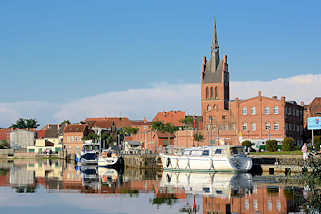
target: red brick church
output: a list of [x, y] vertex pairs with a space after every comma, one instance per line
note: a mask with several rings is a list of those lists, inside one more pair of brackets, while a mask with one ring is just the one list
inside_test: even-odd
[[[215, 19], [214, 21], [213, 34], [209, 60], [204, 56], [202, 61], [201, 82], [201, 112], [203, 119], [203, 130], [198, 130], [204, 135], [204, 140], [200, 142], [189, 141], [196, 145], [238, 144], [247, 139], [254, 141], [265, 141], [269, 139], [275, 139], [280, 141], [287, 137], [293, 137], [298, 144], [302, 144], [304, 107], [298, 104], [294, 101], [287, 101], [285, 97], [265, 97], [259, 90], [257, 96], [243, 100], [238, 99], [230, 100], [229, 73], [227, 57], [225, 54], [222, 60], [220, 57]], [[176, 146], [187, 146], [188, 136], [192, 136], [192, 133], [183, 134], [183, 130], [182, 133], [177, 133]]]

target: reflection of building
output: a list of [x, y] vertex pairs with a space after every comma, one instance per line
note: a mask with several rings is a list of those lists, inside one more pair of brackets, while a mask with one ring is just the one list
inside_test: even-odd
[[236, 195], [233, 196], [233, 192], [230, 198], [222, 198], [207, 196], [203, 196], [203, 214], [212, 213], [242, 213], [247, 214], [255, 213], [276, 214], [287, 213], [287, 203], [286, 198], [284, 194], [284, 189], [277, 186], [271, 187], [264, 185], [255, 185], [252, 194], [245, 194], [240, 196]]

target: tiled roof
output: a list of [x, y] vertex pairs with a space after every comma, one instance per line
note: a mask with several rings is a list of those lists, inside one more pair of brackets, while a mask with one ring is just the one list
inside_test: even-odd
[[46, 130], [44, 129], [40, 129], [42, 130], [37, 130], [36, 133], [37, 139], [40, 139], [45, 138]]
[[168, 112], [158, 112], [156, 116], [154, 117], [153, 121], [160, 121], [164, 123], [164, 124], [169, 123], [170, 123], [175, 126], [184, 126], [184, 124], [179, 120], [183, 120], [185, 117], [185, 112], [181, 111], [172, 111]]
[[106, 128], [111, 128], [112, 126], [113, 121], [115, 125], [118, 128], [126, 127], [130, 127], [132, 124], [130, 120], [128, 118], [124, 117], [105, 117], [101, 118], [86, 118], [86, 121], [89, 125], [93, 127]]
[[64, 133], [73, 132], [84, 132], [87, 126], [88, 125], [80, 124], [71, 124], [67, 125], [64, 129]]

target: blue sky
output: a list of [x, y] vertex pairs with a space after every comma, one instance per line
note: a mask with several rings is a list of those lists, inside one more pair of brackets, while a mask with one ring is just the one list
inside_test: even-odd
[[220, 53], [226, 53], [228, 57], [231, 81], [265, 81], [305, 74], [321, 74], [321, 1], [315, 1], [238, 1], [168, 1], [118, 1], [96, 0], [89, 1], [67, 0], [44, 1], [40, 0], [1, 0], [0, 5], [0, 67], [1, 77], [0, 92], [0, 102], [7, 103], [30, 101], [43, 101], [61, 104], [82, 98], [108, 92], [152, 87], [161, 83], [174, 84], [196, 84], [200, 83], [201, 57], [209, 55], [212, 35], [213, 16], [216, 17], [220, 49]]

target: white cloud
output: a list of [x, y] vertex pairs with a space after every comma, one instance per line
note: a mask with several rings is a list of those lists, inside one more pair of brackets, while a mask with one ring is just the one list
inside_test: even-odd
[[[38, 119], [39, 122], [44, 123], [61, 121], [67, 119], [76, 122], [83, 120], [87, 117], [104, 116], [126, 116], [132, 119], [142, 119], [146, 117], [150, 120], [158, 111], [179, 110], [185, 111], [189, 113], [200, 114], [200, 84], [167, 84], [161, 83], [150, 88], [134, 89], [130, 89], [126, 91], [114, 91], [75, 100], [62, 104], [57, 104], [39, 101], [29, 102], [5, 103], [0, 103], [0, 126], [8, 126], [20, 117], [30, 117]], [[288, 78], [282, 78], [270, 81], [250, 81], [238, 82], [240, 81], [231, 82], [230, 86], [231, 98], [237, 97], [244, 99], [257, 96], [259, 89], [264, 96], [284, 96], [289, 100], [303, 101], [309, 104], [315, 96], [320, 96], [321, 88], [321, 74], [315, 75], [309, 75], [301, 75]]]

